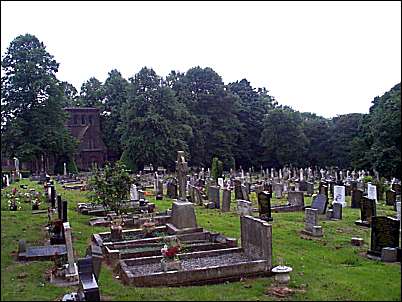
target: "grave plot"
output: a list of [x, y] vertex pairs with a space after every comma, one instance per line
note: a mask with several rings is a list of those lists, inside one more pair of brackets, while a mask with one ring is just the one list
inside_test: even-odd
[[[162, 225], [168, 223], [171, 216], [170, 210], [160, 213], [156, 213], [150, 217], [146, 214], [123, 215], [122, 220], [123, 218], [122, 226], [126, 228], [138, 228], [142, 225], [149, 220], [151, 220], [157, 225]], [[105, 217], [101, 217], [91, 218], [89, 221], [89, 225], [94, 226], [99, 226], [110, 227], [113, 219], [116, 215], [111, 214]]]
[[162, 264], [163, 256], [155, 256], [121, 260], [119, 261], [120, 279], [126, 284], [137, 286], [172, 286], [222, 282], [228, 280], [238, 280], [243, 277], [261, 275], [271, 275], [272, 261], [272, 226], [263, 220], [249, 216], [241, 216], [241, 237], [242, 247], [227, 248], [215, 250], [194, 252], [177, 254], [181, 265], [179, 269], [170, 271], [163, 271]]
[[225, 249], [233, 247], [237, 247], [237, 240], [233, 238], [229, 238], [217, 233], [212, 233], [207, 231], [193, 233], [143, 239], [133, 240], [121, 243], [107, 242], [103, 244], [104, 255], [107, 263], [114, 264], [121, 259], [127, 259], [154, 256], [160, 256], [166, 240], [177, 237], [183, 245], [183, 249], [188, 253], [192, 252], [212, 250]]
[[59, 245], [37, 246], [28, 246], [27, 248], [24, 240], [20, 240], [19, 244], [18, 253], [18, 260], [23, 261], [36, 261], [41, 260], [46, 261], [54, 259], [55, 255], [61, 257], [67, 255], [67, 250], [65, 244]]

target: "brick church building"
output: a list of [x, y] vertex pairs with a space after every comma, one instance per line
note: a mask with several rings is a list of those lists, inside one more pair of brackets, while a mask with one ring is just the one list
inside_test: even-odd
[[101, 130], [100, 131], [99, 109], [95, 108], [81, 107], [69, 107], [63, 109], [70, 114], [65, 126], [70, 130], [71, 135], [80, 141], [75, 157], [75, 161], [79, 170], [89, 171], [91, 168], [93, 163], [97, 163], [98, 167], [103, 165], [107, 158], [107, 149], [102, 139]]

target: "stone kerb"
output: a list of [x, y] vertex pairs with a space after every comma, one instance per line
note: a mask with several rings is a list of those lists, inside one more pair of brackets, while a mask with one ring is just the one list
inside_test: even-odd
[[188, 202], [178, 201], [174, 201], [172, 207], [172, 213], [170, 221], [171, 225], [172, 223], [176, 228], [180, 229], [189, 228], [195, 228], [197, 227], [195, 211], [194, 210], [194, 205], [191, 203], [187, 201]]

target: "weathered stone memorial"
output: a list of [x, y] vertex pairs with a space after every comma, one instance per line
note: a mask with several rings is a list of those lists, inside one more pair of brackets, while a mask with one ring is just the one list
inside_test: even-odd
[[272, 206], [271, 209], [272, 212], [276, 212], [297, 211], [302, 211], [304, 208], [304, 192], [300, 191], [289, 191], [288, 194], [288, 204], [286, 205]]
[[396, 193], [395, 191], [391, 189], [391, 190], [386, 191], [386, 205], [394, 206], [393, 205], [395, 204], [396, 200]]
[[313, 237], [321, 237], [323, 236], [323, 232], [322, 227], [318, 225], [318, 210], [316, 209], [310, 208], [306, 208], [305, 211], [305, 227], [303, 231], [302, 229], [302, 233]]
[[231, 192], [230, 188], [223, 188], [222, 202], [222, 206], [221, 211], [224, 212], [228, 212], [230, 211], [231, 197]]
[[333, 203], [338, 203], [342, 205], [342, 207], [346, 207], [345, 194], [345, 187], [343, 186], [334, 185], [334, 199]]
[[356, 189], [351, 191], [351, 207], [354, 208], [360, 208], [361, 198], [362, 200], [363, 195], [363, 191], [359, 189]]
[[244, 216], [251, 215], [252, 211], [252, 204], [250, 201], [244, 200], [237, 200], [237, 212], [240, 216]]

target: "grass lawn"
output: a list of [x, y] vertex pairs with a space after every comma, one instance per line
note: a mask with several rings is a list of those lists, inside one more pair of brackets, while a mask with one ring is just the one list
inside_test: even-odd
[[[358, 300], [362, 301], [375, 300], [401, 301], [401, 264], [391, 264], [370, 260], [363, 256], [369, 247], [370, 237], [370, 229], [357, 226], [353, 222], [361, 217], [359, 209], [344, 208], [342, 221], [320, 221], [324, 232], [324, 238], [311, 240], [301, 239], [300, 232], [304, 226], [304, 212], [284, 213], [273, 213], [273, 264], [277, 266], [279, 257], [283, 258], [285, 264], [292, 267], [290, 288], [302, 289], [287, 299], [292, 300]], [[14, 212], [9, 211], [5, 193], [10, 191], [15, 186], [21, 191], [28, 191], [20, 188], [20, 183], [43, 192], [42, 186], [25, 179], [2, 190], [1, 203], [1, 300], [52, 301], [59, 299], [66, 293], [77, 290], [77, 287], [61, 288], [49, 284], [45, 278], [45, 272], [52, 267], [53, 263], [49, 261], [38, 261], [22, 263], [15, 262], [19, 239], [25, 239], [28, 245], [42, 245], [48, 237], [44, 227], [47, 222], [47, 214], [32, 215], [30, 204], [22, 203], [22, 210]], [[211, 285], [171, 288], [138, 288], [125, 286], [117, 279], [111, 269], [103, 265], [99, 282], [102, 299], [110, 301], [159, 300], [285, 300], [264, 294], [265, 289], [273, 282], [273, 278], [264, 278], [248, 279], [238, 282]], [[61, 186], [56, 183], [56, 192], [69, 202], [68, 217], [72, 229], [74, 249], [77, 257], [83, 257], [92, 233], [107, 231], [105, 227], [91, 227], [88, 223], [91, 216], [82, 215], [75, 211], [76, 203], [89, 201], [87, 192], [63, 190]], [[198, 225], [208, 230], [220, 232], [226, 236], [240, 238], [240, 217], [234, 212], [235, 206], [232, 201], [232, 213], [222, 213], [218, 210], [196, 207]], [[151, 197], [146, 198], [155, 203], [159, 212], [171, 207], [171, 200], [165, 197], [161, 202]], [[391, 206], [385, 206], [382, 201], [377, 207], [377, 215], [396, 216]], [[361, 247], [351, 246], [350, 239], [356, 236], [364, 238], [365, 244]], [[305, 200], [306, 205], [311, 205], [311, 200], [308, 196]], [[256, 207], [256, 200], [254, 192], [251, 199]], [[46, 209], [47, 204], [42, 204], [40, 209]], [[284, 203], [273, 199], [274, 204]], [[346, 199], [350, 206], [350, 197]]]

